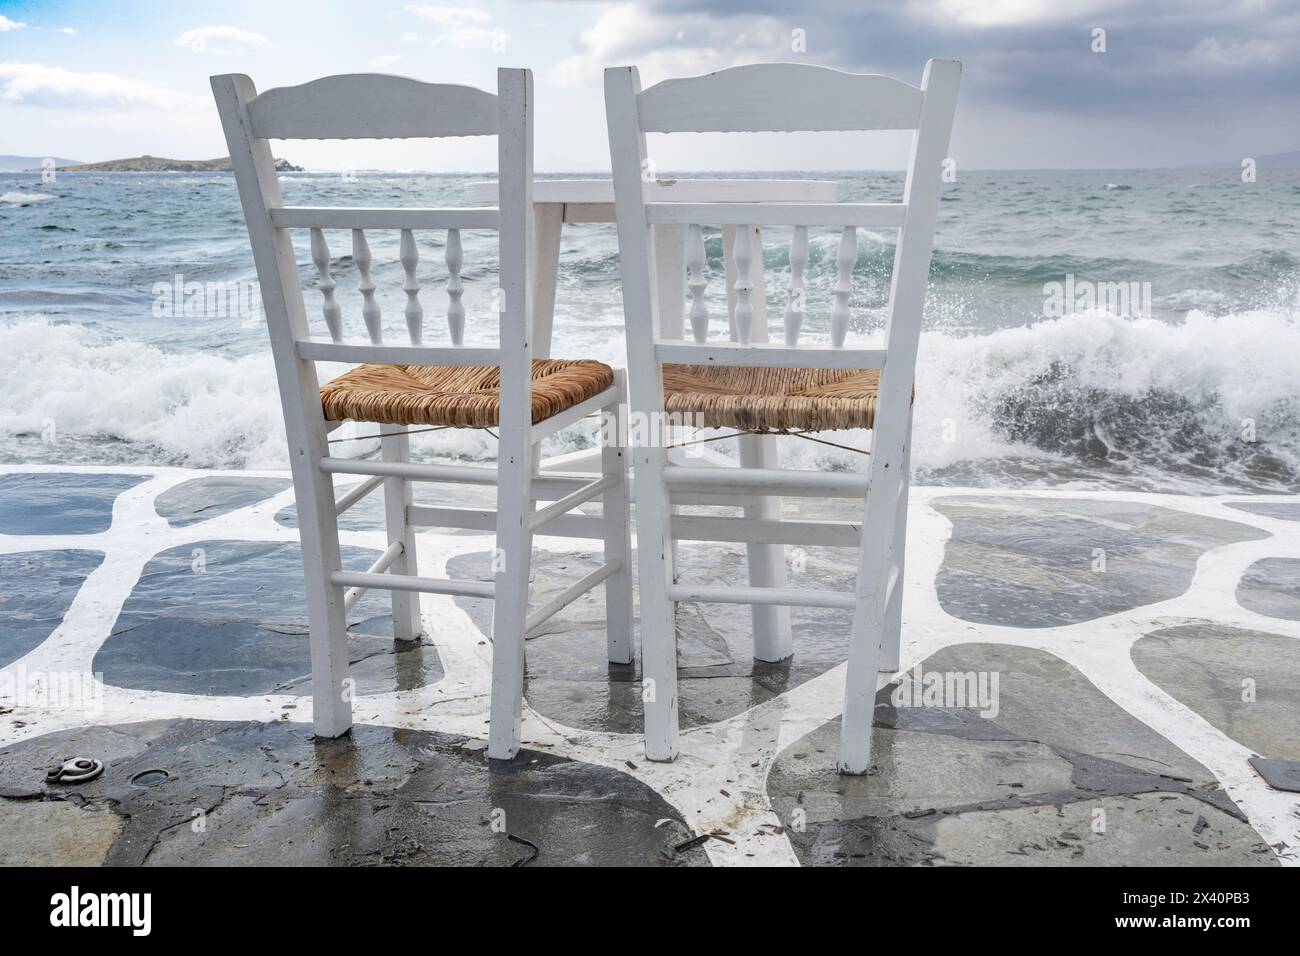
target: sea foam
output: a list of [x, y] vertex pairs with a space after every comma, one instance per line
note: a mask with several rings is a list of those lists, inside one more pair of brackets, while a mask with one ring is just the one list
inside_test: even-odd
[[[1083, 474], [1111, 481], [1183, 473], [1202, 492], [1218, 486], [1292, 490], [1300, 476], [1300, 329], [1292, 311], [1260, 310], [1215, 316], [1193, 310], [1178, 324], [1089, 313], [983, 334], [924, 333], [920, 344], [912, 463], [925, 477], [980, 483], [981, 475], [1017, 481], [992, 465], [1000, 459], [1035, 463], [1042, 475]], [[125, 460], [228, 468], [281, 468], [287, 461], [278, 394], [270, 352], [237, 358], [196, 351], [169, 352], [132, 341], [100, 341], [85, 327], [39, 320], [0, 326], [0, 353], [9, 357], [6, 397], [0, 408], [0, 432], [39, 435], [53, 422], [55, 435], [102, 436], [132, 443]], [[479, 430], [451, 430], [417, 436], [414, 446], [419, 453], [486, 459], [495, 455], [495, 441]], [[787, 466], [865, 469], [866, 457], [813, 443], [786, 441]], [[591, 442], [595, 426], [576, 429], [547, 453], [570, 450]], [[827, 436], [845, 445], [869, 447], [870, 433], [845, 432]], [[333, 437], [368, 436], [374, 428], [357, 424]], [[336, 448], [352, 455], [371, 446], [346, 441]], [[322, 380], [338, 373], [339, 366], [321, 366]]]
[[29, 193], [17, 191], [11, 191], [0, 194], [0, 203], [5, 203], [15, 205], [25, 205], [36, 202], [54, 199], [56, 197], [52, 195], [41, 193]]

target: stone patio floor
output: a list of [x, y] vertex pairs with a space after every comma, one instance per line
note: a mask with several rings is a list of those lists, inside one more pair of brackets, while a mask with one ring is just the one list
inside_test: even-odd
[[[601, 589], [579, 599], [528, 641], [524, 751], [506, 765], [484, 759], [490, 664], [490, 603], [423, 595], [424, 639], [395, 645], [385, 592], [370, 592], [349, 615], [357, 693], [353, 734], [335, 741], [312, 737], [305, 607], [291, 486], [283, 473], [0, 466], [0, 864], [913, 865], [1294, 865], [1300, 862], [1300, 794], [1269, 787], [1248, 758], [1300, 762], [1300, 507], [1298, 498], [916, 488], [911, 493], [901, 672], [880, 675], [872, 774], [852, 779], [834, 772], [848, 627], [847, 611], [794, 609], [795, 656], [776, 665], [755, 662], [747, 607], [684, 605], [678, 609], [682, 754], [672, 765], [643, 760], [639, 666], [605, 662]], [[491, 536], [450, 531], [419, 535], [422, 575], [488, 577]], [[543, 602], [600, 560], [588, 542], [542, 538], [534, 557], [533, 602]], [[852, 586], [854, 551], [809, 548], [789, 550], [791, 585], [843, 589]], [[743, 582], [742, 546], [682, 545], [681, 578], [707, 584]], [[345, 564], [364, 568], [385, 546], [377, 495], [344, 516]], [[84, 784], [46, 784], [45, 770], [74, 755], [103, 760], [105, 773]], [[490, 491], [456, 491], [454, 505], [491, 504]], [[815, 504], [816, 513], [852, 514], [842, 502]]]

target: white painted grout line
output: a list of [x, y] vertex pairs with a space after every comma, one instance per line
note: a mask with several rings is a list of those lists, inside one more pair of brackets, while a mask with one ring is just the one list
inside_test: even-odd
[[[1202, 620], [1300, 638], [1300, 624], [1247, 611], [1235, 602], [1236, 586], [1246, 568], [1264, 557], [1300, 558], [1300, 525], [1226, 506], [1235, 501], [1294, 503], [1298, 498], [1283, 495], [1190, 497], [1156, 493], [1032, 489], [914, 487], [911, 491], [904, 617], [903, 672], [948, 646], [970, 643], [1004, 644], [1049, 652], [1075, 668], [1105, 696], [1210, 770], [1268, 845], [1286, 844], [1278, 859], [1285, 865], [1300, 865], [1300, 797], [1270, 789], [1246, 762], [1250, 752], [1147, 679], [1132, 663], [1130, 649], [1138, 637], [1162, 627]], [[1134, 502], [1234, 522], [1269, 532], [1270, 538], [1215, 547], [1200, 555], [1190, 587], [1179, 597], [1074, 625], [1028, 629], [976, 623], [947, 615], [938, 599], [937, 580], [953, 525], [931, 505], [936, 499], [966, 496]], [[640, 736], [570, 728], [525, 706], [523, 740], [528, 747], [625, 772], [659, 792], [696, 833], [724, 830], [734, 845], [712, 839], [703, 845], [715, 865], [799, 865], [767, 796], [767, 773], [782, 750], [841, 713], [845, 665], [841, 665], [741, 714], [682, 732], [680, 758], [668, 765], [645, 761]], [[60, 624], [42, 644], [7, 668], [87, 673], [146, 564], [160, 551], [208, 540], [297, 541], [297, 531], [274, 523], [274, 515], [293, 500], [292, 489], [228, 513], [173, 529], [154, 509], [157, 495], [193, 477], [288, 477], [277, 471], [218, 471], [117, 466], [0, 466], [0, 473], [143, 474], [151, 479], [117, 495], [109, 531], [84, 535], [0, 535], [0, 553], [73, 549], [102, 551], [105, 559], [82, 585]], [[451, 596], [420, 595], [424, 620], [445, 671], [443, 679], [417, 689], [359, 696], [354, 702], [355, 723], [428, 730], [486, 740], [492, 648]], [[28, 724], [0, 734], [1, 745], [81, 726], [182, 718], [311, 722], [311, 696], [275, 694], [230, 697], [105, 687], [102, 710], [74, 712], [31, 708], [13, 711]], [[416, 539], [423, 573], [445, 577], [449, 559], [491, 549], [494, 537], [484, 534], [439, 535], [423, 532]], [[382, 550], [387, 542], [382, 531], [340, 531], [342, 544]], [[591, 550], [592, 542], [547, 539], [548, 551]]]

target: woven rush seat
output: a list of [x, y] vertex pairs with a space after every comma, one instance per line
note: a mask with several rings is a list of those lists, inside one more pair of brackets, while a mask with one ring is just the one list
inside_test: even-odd
[[778, 432], [797, 430], [816, 431], [873, 427], [879, 377], [879, 370], [736, 367], [665, 364], [662, 369], [666, 412], [703, 416], [704, 426]]
[[[500, 425], [500, 370], [498, 366], [365, 365], [355, 367], [319, 389], [325, 418], [330, 421], [352, 420], [388, 424], [416, 424], [480, 428]], [[531, 420], [535, 425], [608, 389], [615, 383], [611, 367], [593, 360], [534, 359], [532, 363]]]

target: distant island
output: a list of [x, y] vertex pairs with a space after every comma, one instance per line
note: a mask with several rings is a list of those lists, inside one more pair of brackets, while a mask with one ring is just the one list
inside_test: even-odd
[[[232, 169], [229, 157], [204, 160], [181, 160], [143, 155], [137, 157], [93, 163], [85, 163], [56, 167], [61, 172], [227, 172]], [[275, 159], [276, 172], [303, 172], [303, 168], [292, 164], [284, 159]]]
[[[1256, 162], [1257, 167], [1261, 169], [1300, 169], [1300, 150], [1269, 154], [1252, 157]], [[1245, 157], [1235, 159], [1201, 163], [1194, 164], [1192, 168], [1239, 168]]]

